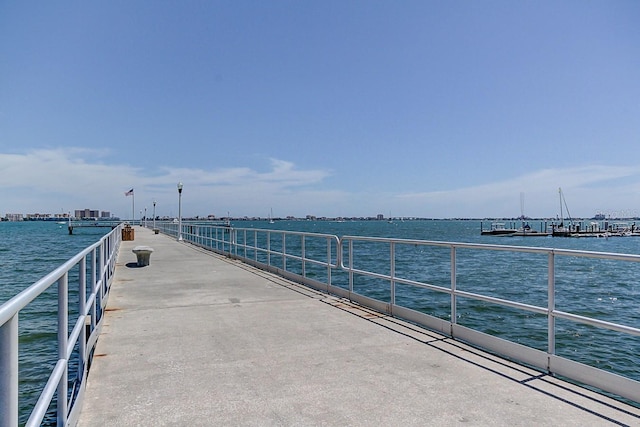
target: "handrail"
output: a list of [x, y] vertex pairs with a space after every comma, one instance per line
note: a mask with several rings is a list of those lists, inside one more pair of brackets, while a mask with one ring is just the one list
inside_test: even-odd
[[[556, 319], [624, 334], [633, 337], [640, 336], [640, 329], [633, 325], [626, 325], [556, 308], [556, 277], [566, 269], [558, 259], [570, 257], [640, 263], [640, 255], [547, 248], [355, 236], [344, 236], [277, 230], [244, 228], [183, 223], [182, 234], [184, 241], [251, 264], [324, 291], [348, 298], [352, 301], [435, 330], [529, 365], [554, 375], [560, 375], [640, 403], [640, 384], [638, 380], [590, 366], [557, 353], [556, 348], [557, 329]], [[546, 277], [545, 305], [514, 300], [459, 288], [460, 268], [466, 266], [459, 254], [459, 250], [504, 252], [535, 257]], [[490, 334], [458, 323], [460, 301], [472, 301], [546, 317], [546, 348], [542, 350]], [[448, 285], [429, 283], [417, 277], [401, 277], [396, 271], [403, 256], [397, 248], [412, 247], [439, 248], [448, 252]], [[449, 296], [449, 312], [441, 317], [398, 304], [399, 285]], [[384, 299], [364, 293], [353, 285], [356, 275], [387, 283], [387, 295]], [[375, 252], [376, 268], [355, 266], [360, 260], [354, 245], [370, 244], [387, 246]], [[323, 277], [315, 273], [313, 278], [308, 275], [306, 265], [321, 266], [327, 270]], [[157, 227], [171, 235], [177, 235], [177, 225], [161, 226]], [[379, 266], [386, 266], [382, 272]]]
[[[339, 239], [335, 235], [316, 233], [250, 228], [234, 228], [227, 225], [191, 224], [183, 222], [181, 233], [183, 241], [202, 247], [227, 256], [231, 256], [242, 259], [246, 262], [286, 276], [292, 274], [296, 277], [316, 285], [320, 283], [317, 277], [324, 277], [324, 282], [330, 287], [332, 271], [339, 268]], [[179, 233], [177, 224], [170, 222], [156, 222], [156, 228], [162, 232], [177, 237]], [[322, 247], [323, 259], [318, 259], [309, 252], [308, 247]], [[313, 274], [316, 278], [309, 278]]]
[[[20, 312], [54, 284], [58, 285], [58, 303], [57, 350], [58, 358], [40, 395], [25, 425], [30, 426], [40, 426], [51, 403], [55, 401], [57, 408], [57, 426], [64, 426], [75, 423], [79, 414], [80, 403], [84, 392], [91, 354], [102, 325], [103, 316], [116, 264], [116, 259], [121, 241], [121, 224], [109, 233], [74, 256], [62, 265], [0, 306], [0, 426], [17, 426], [19, 422], [18, 406], [19, 384], [18, 380], [19, 364], [19, 336], [18, 319]], [[71, 289], [78, 291], [77, 317], [73, 322], [73, 328], [69, 334], [69, 293]], [[77, 360], [78, 371], [73, 390], [68, 391], [69, 375], [69, 365], [72, 360]], [[69, 287], [70, 272], [73, 277], [77, 267], [77, 282], [75, 287]], [[80, 350], [75, 351], [76, 344]]]
[[[556, 319], [563, 319], [576, 323], [619, 332], [633, 336], [640, 336], [640, 328], [601, 320], [559, 310], [555, 306], [557, 257], [577, 257], [639, 263], [640, 255], [569, 250], [561, 249], [430, 241], [352, 236], [342, 236], [340, 240], [341, 252], [346, 250], [348, 265], [344, 264], [345, 257], [341, 258], [340, 268], [349, 272], [349, 289], [353, 299], [366, 303], [368, 299], [360, 297], [353, 287], [354, 273], [388, 281], [390, 285], [390, 303], [387, 309], [388, 314], [406, 318], [420, 324], [437, 329], [451, 336], [530, 364], [547, 372], [568, 377], [635, 401], [640, 401], [640, 382], [572, 361], [574, 363], [565, 363], [567, 359], [556, 354]], [[547, 255], [547, 306], [539, 306], [471, 292], [459, 290], [457, 276], [458, 258], [457, 249], [504, 251], [515, 253], [538, 254]], [[547, 348], [544, 353], [518, 343], [509, 342], [466, 327], [458, 326], [457, 305], [460, 298], [485, 302], [496, 305], [539, 314], [547, 316]], [[396, 276], [394, 268], [397, 245], [444, 247], [450, 249], [450, 287], [439, 286]], [[403, 284], [427, 288], [434, 291], [449, 295], [451, 303], [448, 321], [408, 309], [395, 304], [396, 299], [395, 288], [396, 284]], [[352, 262], [354, 255], [353, 242], [381, 243], [389, 245], [390, 271], [388, 275], [354, 268]], [[592, 375], [595, 370], [599, 375]]]

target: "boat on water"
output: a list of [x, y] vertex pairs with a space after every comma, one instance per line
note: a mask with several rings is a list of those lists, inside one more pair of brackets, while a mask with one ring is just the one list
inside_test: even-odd
[[508, 235], [510, 236], [533, 237], [544, 237], [551, 236], [551, 232], [541, 231], [536, 230], [532, 229], [529, 224], [523, 224], [523, 226], [517, 229], [518, 230], [514, 233]]
[[507, 228], [504, 222], [492, 222], [489, 230], [483, 230], [481, 225], [481, 235], [511, 235], [519, 231], [517, 228]]
[[520, 193], [521, 212], [521, 216], [518, 218], [522, 220], [522, 224], [518, 229], [512, 224], [509, 228], [502, 222], [492, 222], [490, 230], [483, 230], [481, 225], [481, 235], [511, 236], [540, 236], [542, 237], [551, 235], [550, 232], [539, 231], [532, 229], [530, 225], [524, 220], [527, 218], [524, 213], [524, 193]]

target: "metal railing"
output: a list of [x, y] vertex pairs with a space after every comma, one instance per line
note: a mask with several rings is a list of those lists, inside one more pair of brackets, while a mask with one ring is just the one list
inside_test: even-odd
[[[191, 224], [183, 223], [181, 236], [185, 241], [226, 256], [231, 256], [258, 267], [323, 289], [329, 293], [332, 279], [332, 273], [338, 269], [339, 241], [335, 235], [262, 229], [234, 228], [225, 225]], [[178, 237], [178, 229], [176, 223], [157, 223], [156, 227], [163, 233]]]
[[[621, 334], [617, 342], [640, 337], [640, 314], [628, 323], [603, 319], [593, 314], [594, 308], [575, 306], [575, 293], [582, 289], [567, 291], [569, 282], [588, 281], [593, 288], [608, 286], [591, 264], [599, 261], [623, 263], [626, 268], [636, 267], [640, 277], [640, 256], [636, 255], [542, 248], [354, 236], [342, 236], [274, 230], [183, 224], [182, 235], [185, 241], [273, 272], [323, 291], [343, 297], [386, 314], [407, 320], [539, 369], [640, 403], [640, 383], [637, 379], [594, 366], [572, 355], [576, 350], [567, 351], [567, 328], [576, 336], [590, 332]], [[472, 269], [486, 269], [485, 276], [472, 285], [469, 276]], [[176, 225], [159, 226], [163, 232], [177, 236]], [[521, 278], [512, 278], [524, 266], [531, 271]], [[517, 336], [511, 337], [506, 329], [518, 329]], [[562, 336], [563, 350], [558, 352], [557, 341]], [[589, 271], [590, 277], [582, 278], [580, 269]], [[562, 310], [556, 302], [558, 295], [562, 295]], [[536, 289], [531, 296], [522, 297], [529, 289]], [[614, 267], [602, 267], [600, 274]], [[586, 266], [575, 260], [588, 260]], [[623, 311], [636, 313], [637, 309]], [[558, 280], [563, 284], [560, 292]]]
[[[17, 426], [19, 422], [19, 315], [38, 297], [57, 284], [57, 360], [25, 425], [30, 426], [40, 426], [44, 419], [51, 404], [56, 406], [58, 426], [76, 423], [84, 393], [89, 364], [102, 324], [103, 316], [116, 264], [116, 259], [121, 240], [121, 224], [108, 234], [20, 293], [0, 306], [0, 426]], [[69, 308], [71, 293], [78, 295], [76, 307]], [[77, 371], [72, 378], [69, 368], [72, 364]], [[76, 282], [74, 287], [70, 282]]]
[[[558, 354], [556, 350], [557, 324], [558, 319], [580, 325], [586, 325], [602, 330], [619, 332], [629, 339], [640, 336], [640, 328], [561, 310], [556, 307], [556, 279], [558, 275], [559, 258], [582, 258], [594, 260], [610, 260], [636, 264], [640, 263], [640, 256], [636, 255], [542, 248], [397, 239], [344, 236], [339, 240], [344, 254], [339, 267], [349, 273], [349, 299], [393, 316], [399, 317], [537, 368], [640, 403], [640, 384], [637, 380], [591, 366]], [[529, 262], [538, 262], [542, 268], [538, 268], [537, 275], [547, 282], [540, 287], [546, 297], [545, 304], [526, 303], [477, 292], [466, 291], [459, 288], [459, 269], [465, 262], [479, 263], [476, 253], [482, 251], [491, 251], [490, 257], [482, 260], [495, 260], [497, 252], [507, 252], [511, 258], [518, 254], [533, 255]], [[520, 314], [511, 316], [514, 321], [529, 316], [543, 316], [546, 324], [546, 348], [540, 349], [499, 337], [500, 333], [495, 322], [485, 327], [493, 333], [481, 332], [478, 321], [472, 328], [458, 323], [462, 317], [458, 309], [463, 301], [472, 301], [486, 313], [490, 312], [487, 306], [511, 309]], [[449, 269], [446, 286], [443, 279], [439, 285], [424, 279], [418, 280], [401, 276], [397, 271], [399, 249], [407, 247], [439, 248], [447, 253]], [[410, 308], [397, 303], [398, 292], [397, 287], [401, 286], [422, 289], [446, 296], [448, 303], [448, 311], [437, 315]], [[386, 245], [387, 258], [379, 261], [388, 268], [387, 274], [354, 267], [357, 250], [353, 247], [356, 243]], [[381, 280], [388, 283], [388, 299], [384, 301], [363, 295], [353, 288], [357, 276]], [[524, 327], [517, 341], [532, 341], [528, 335], [532, 332]], [[517, 262], [507, 262], [502, 265], [514, 270], [518, 270]], [[461, 260], [460, 249], [470, 252]], [[490, 270], [484, 280], [492, 281]], [[521, 287], [532, 286], [527, 283], [520, 283]], [[489, 324], [491, 319], [483, 319]], [[497, 262], [494, 268], [500, 268]], [[507, 316], [504, 311], [501, 316]]]

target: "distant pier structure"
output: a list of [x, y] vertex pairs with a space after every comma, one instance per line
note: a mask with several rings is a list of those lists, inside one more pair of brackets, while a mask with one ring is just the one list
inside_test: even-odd
[[80, 221], [74, 222], [70, 220], [68, 223], [68, 231], [69, 235], [72, 235], [74, 229], [83, 228], [109, 228], [113, 229], [119, 225], [120, 221]]

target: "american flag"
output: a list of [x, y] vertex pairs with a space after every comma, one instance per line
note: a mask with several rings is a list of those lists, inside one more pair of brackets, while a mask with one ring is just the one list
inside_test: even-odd
[[133, 195], [134, 191], [133, 187], [132, 189], [124, 193], [126, 197], [127, 196]]

